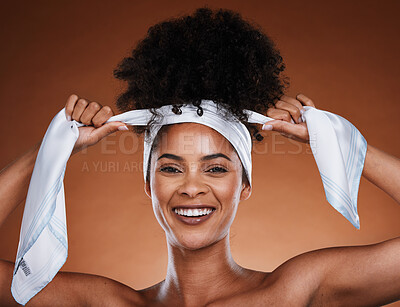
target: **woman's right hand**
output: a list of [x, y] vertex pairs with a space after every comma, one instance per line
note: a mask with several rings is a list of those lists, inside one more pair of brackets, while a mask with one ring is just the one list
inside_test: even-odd
[[124, 123], [116, 122], [104, 123], [115, 114], [109, 106], [103, 106], [96, 102], [91, 102], [85, 99], [81, 98], [74, 94], [68, 98], [65, 108], [66, 117], [69, 120], [73, 119], [88, 126], [79, 128], [79, 137], [75, 144], [72, 154], [78, 152], [86, 147], [94, 145], [106, 136], [118, 130], [130, 130]]
[[283, 95], [275, 105], [267, 110], [267, 116], [275, 119], [276, 120], [269, 121], [264, 124], [262, 128], [264, 130], [270, 130], [280, 132], [283, 136], [305, 143], [309, 143], [309, 135], [307, 125], [303, 122], [301, 117], [303, 106], [315, 107], [315, 105], [311, 99], [302, 94], [298, 94], [295, 98]]

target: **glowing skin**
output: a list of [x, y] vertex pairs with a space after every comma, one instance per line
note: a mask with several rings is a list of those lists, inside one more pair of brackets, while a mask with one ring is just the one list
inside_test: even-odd
[[[202, 248], [214, 243], [227, 236], [230, 227], [234, 219], [239, 201], [247, 199], [250, 194], [250, 187], [242, 181], [242, 165], [233, 147], [224, 137], [214, 130], [204, 125], [192, 123], [171, 125], [162, 131], [158, 145], [152, 153], [150, 176], [150, 182], [145, 185], [146, 192], [152, 200], [153, 208], [156, 218], [166, 233], [169, 244], [191, 250]], [[179, 220], [173, 209], [182, 206], [194, 206], [196, 205], [214, 209], [209, 218], [203, 222], [195, 225], [189, 225]]]

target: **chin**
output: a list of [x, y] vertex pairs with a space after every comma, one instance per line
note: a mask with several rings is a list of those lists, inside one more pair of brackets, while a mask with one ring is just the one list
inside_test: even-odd
[[173, 238], [169, 239], [167, 234], [167, 238], [170, 244], [178, 248], [181, 248], [193, 251], [198, 250], [205, 248], [214, 244], [222, 239], [216, 238], [204, 232], [203, 233], [191, 234], [190, 233], [173, 235]]
[[199, 250], [211, 246], [226, 237], [229, 232], [229, 226], [221, 227], [221, 224], [232, 224], [228, 221], [222, 221], [217, 211], [210, 215], [209, 219], [198, 221], [187, 221], [191, 218], [182, 219], [177, 218], [174, 213], [170, 214], [162, 214], [162, 210], [155, 210], [157, 220], [164, 231], [169, 245], [181, 249], [192, 250], [190, 251]]

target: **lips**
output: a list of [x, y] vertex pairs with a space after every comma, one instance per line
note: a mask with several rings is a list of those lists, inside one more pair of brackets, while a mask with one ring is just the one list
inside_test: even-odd
[[175, 217], [182, 222], [189, 225], [197, 225], [209, 219], [215, 211], [216, 209], [215, 207], [207, 205], [182, 205], [174, 208], [172, 210]]

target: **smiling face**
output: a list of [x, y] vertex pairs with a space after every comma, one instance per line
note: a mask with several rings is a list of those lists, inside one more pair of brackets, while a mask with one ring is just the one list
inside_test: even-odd
[[206, 126], [194, 123], [185, 123], [168, 126], [162, 130], [157, 146], [153, 151], [151, 159], [150, 180], [145, 186], [146, 193], [151, 197], [155, 216], [166, 233], [169, 244], [193, 250], [208, 246], [222, 239], [229, 233], [229, 229], [234, 219], [239, 201], [249, 198], [251, 190], [247, 182], [242, 180], [242, 165], [233, 147], [221, 134]]

